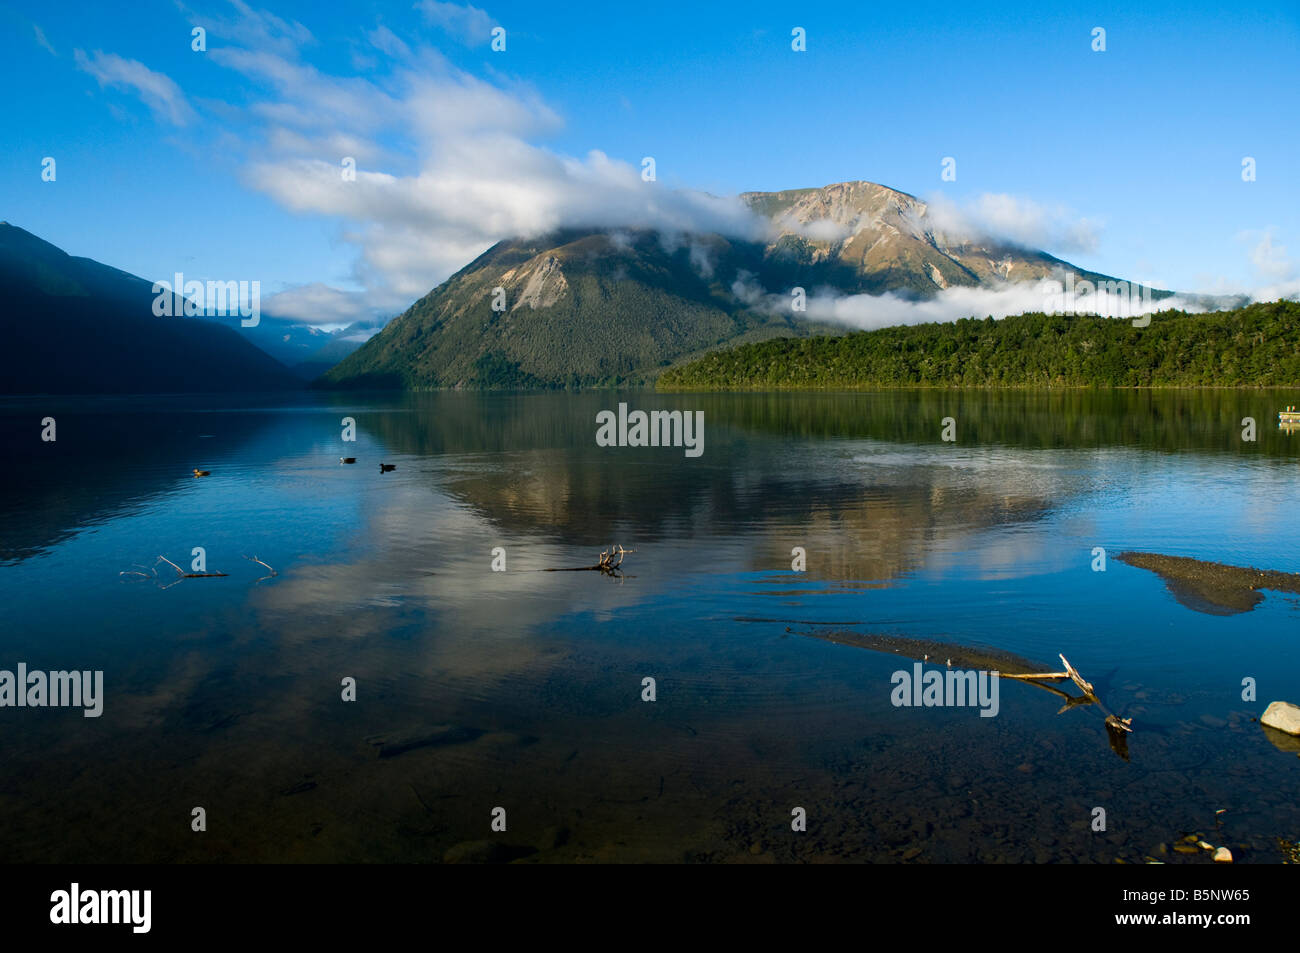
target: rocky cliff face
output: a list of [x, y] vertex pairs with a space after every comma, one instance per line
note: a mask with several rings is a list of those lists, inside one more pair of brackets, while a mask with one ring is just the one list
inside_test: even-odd
[[765, 193], [745, 193], [740, 197], [756, 212], [772, 221], [773, 236], [766, 248], [767, 255], [801, 258], [814, 265], [840, 264], [855, 276], [857, 290], [872, 292], [906, 289], [924, 296], [948, 287], [1037, 280], [1071, 269], [1078, 275], [1087, 274], [1046, 253], [946, 233], [932, 218], [927, 204], [915, 197], [868, 181], [837, 183], [821, 188]]

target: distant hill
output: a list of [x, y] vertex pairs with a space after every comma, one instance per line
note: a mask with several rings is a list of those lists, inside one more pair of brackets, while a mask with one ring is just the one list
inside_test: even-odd
[[243, 338], [287, 367], [294, 376], [305, 382], [318, 377], [359, 348], [364, 341], [378, 329], [376, 325], [365, 322], [357, 322], [336, 330], [305, 324], [299, 319], [280, 316], [263, 310], [258, 325], [244, 328], [239, 315], [205, 317], [204, 320], [231, 328]]
[[[896, 293], [920, 299], [955, 286], [995, 286], [1068, 273], [1091, 280], [1110, 280], [1041, 252], [947, 237], [929, 220], [925, 204], [911, 195], [868, 182], [850, 182], [819, 188], [740, 196], [770, 226], [764, 240], [738, 240], [715, 234], [674, 236], [641, 230], [566, 231], [538, 238], [503, 240], [424, 297], [322, 378], [326, 386], [387, 388], [548, 387], [649, 381], [673, 362], [717, 348], [778, 337], [798, 337], [843, 331], [756, 305], [753, 292], [788, 295], [791, 288], [829, 289], [839, 294]], [[493, 290], [505, 289], [505, 311], [493, 311]]]
[[966, 319], [948, 323], [902, 326], [815, 339], [770, 341], [714, 353], [666, 371], [658, 380], [660, 390], [848, 390], [888, 386], [1081, 386], [1153, 387], [1170, 386], [1300, 386], [1300, 303], [1284, 300], [1204, 315], [1167, 310], [1153, 315], [1150, 326], [1137, 329], [1126, 319], [1032, 313], [1000, 319]]
[[0, 394], [35, 394], [220, 392], [285, 389], [301, 385], [288, 369], [231, 329], [204, 319], [154, 316], [152, 282], [89, 259], [76, 257], [14, 225], [0, 224]]

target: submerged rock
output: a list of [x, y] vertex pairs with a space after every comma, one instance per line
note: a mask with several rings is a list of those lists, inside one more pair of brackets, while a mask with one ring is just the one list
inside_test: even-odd
[[476, 740], [485, 733], [481, 730], [462, 726], [448, 725], [440, 725], [411, 732], [393, 737], [380, 736], [369, 739], [369, 743], [379, 748], [379, 758], [395, 757], [417, 749], [465, 743]]
[[1300, 706], [1284, 701], [1274, 701], [1268, 707], [1260, 720], [1263, 725], [1288, 734], [1300, 736]]
[[1230, 850], [1226, 847], [1218, 847], [1213, 854], [1213, 861], [1220, 863], [1233, 863], [1233, 857]]

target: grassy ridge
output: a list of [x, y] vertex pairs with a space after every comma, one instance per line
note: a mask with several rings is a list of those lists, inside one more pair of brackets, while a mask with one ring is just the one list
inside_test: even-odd
[[957, 322], [894, 327], [833, 337], [782, 338], [721, 351], [666, 370], [657, 381], [659, 390], [845, 390], [898, 386], [940, 387], [961, 386], [1004, 387], [1079, 386], [1149, 387], [1276, 386], [1300, 384], [1300, 303], [1282, 300], [1223, 312], [1196, 315], [1170, 310], [1153, 315], [1150, 327], [1134, 328], [1129, 320], [1029, 313], [1002, 319], [964, 319]]

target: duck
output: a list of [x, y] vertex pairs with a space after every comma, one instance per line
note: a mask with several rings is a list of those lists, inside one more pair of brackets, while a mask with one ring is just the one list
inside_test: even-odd
[[201, 470], [197, 468], [193, 468], [193, 476], [197, 478], [200, 477], [204, 477], [210, 475], [210, 470]]
[[395, 469], [396, 465], [381, 463], [380, 465], [381, 469], [381, 473], [391, 471]]
[[356, 457], [340, 457], [340, 464], [354, 464], [356, 461]]

